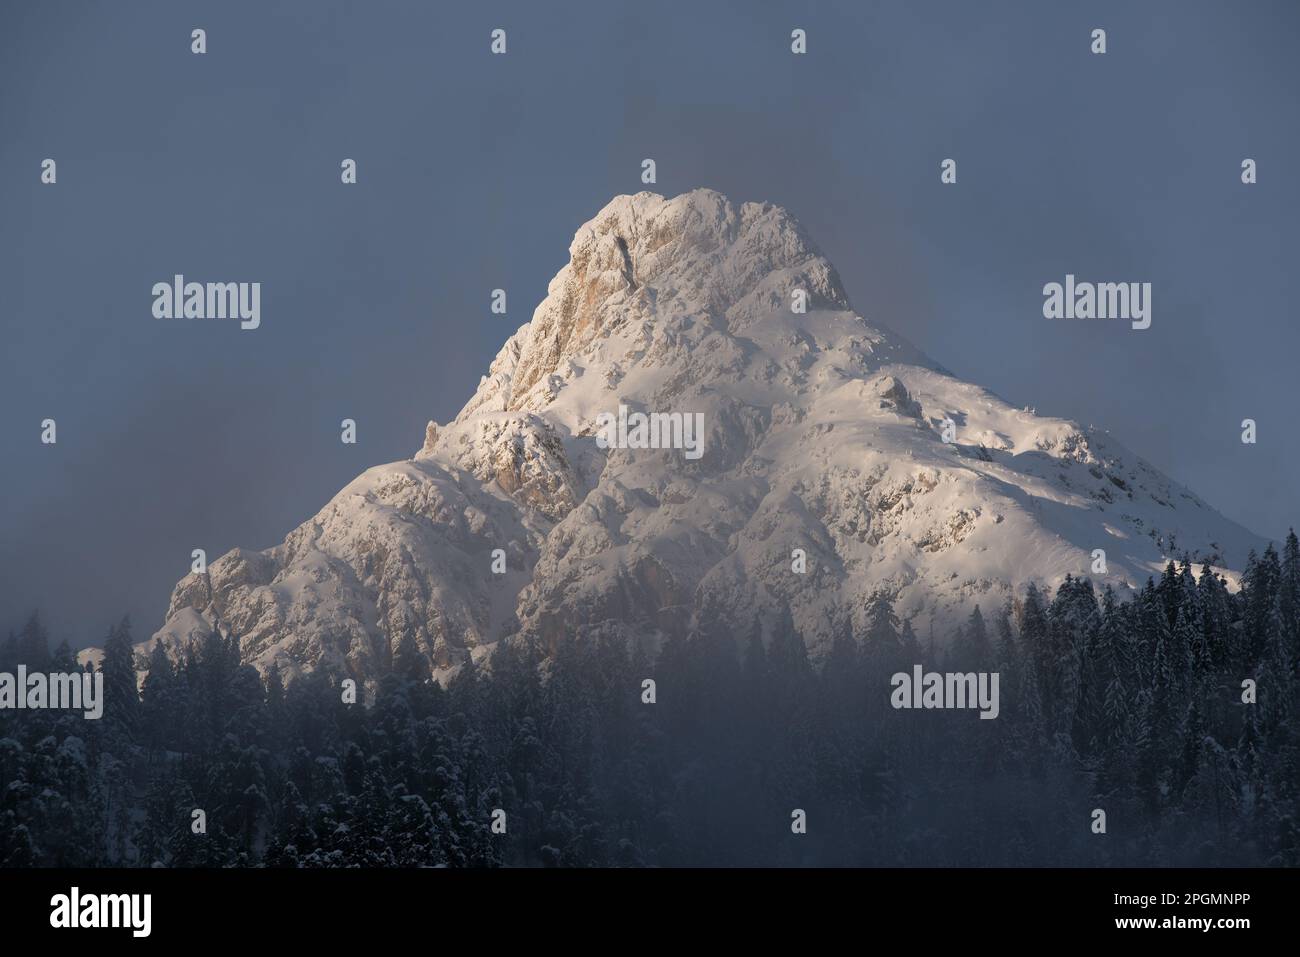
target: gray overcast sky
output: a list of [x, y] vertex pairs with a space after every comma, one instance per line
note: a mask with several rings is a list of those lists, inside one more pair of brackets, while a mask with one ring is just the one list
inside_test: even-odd
[[[1296, 366], [1300, 344], [1288, 286], [1297, 271], [1298, 4], [1291, 2], [723, 2], [450, 4], [365, 2], [58, 3], [11, 0], [0, 6], [0, 450], [0, 629], [17, 626], [33, 607], [76, 646], [101, 640], [109, 621], [129, 611], [142, 638], [160, 625], [172, 584], [188, 571], [191, 548], [270, 547], [366, 466], [412, 455], [430, 418], [445, 422], [461, 407], [505, 337], [532, 314], [577, 228], [615, 194], [638, 191], [641, 158], [657, 159], [658, 191], [669, 196], [699, 186], [788, 207], [836, 265], [859, 313], [899, 330], [951, 370], [1015, 402], [1101, 426], [1235, 519], [1273, 538], [1299, 522]], [[150, 286], [178, 272], [194, 279], [262, 282], [262, 327], [154, 321]], [[1041, 286], [1072, 272], [1082, 279], [1153, 282], [1153, 327], [1043, 320]], [[488, 313], [490, 289], [509, 289], [509, 317]], [[508, 30], [508, 55], [489, 55], [489, 31]], [[940, 160], [958, 159], [958, 185], [939, 184]], [[358, 420], [358, 445], [337, 441], [342, 417]], [[1260, 184], [1240, 185], [1240, 161], [1258, 160]], [[342, 158], [359, 161], [359, 184], [339, 184]], [[57, 419], [58, 445], [39, 444], [39, 422]], [[1108, 54], [1089, 53], [1091, 28], [1108, 30]], [[1239, 442], [1242, 418], [1259, 421], [1258, 445]], [[57, 159], [58, 185], [39, 184], [43, 158]], [[792, 28], [808, 30], [808, 54], [790, 54]], [[207, 29], [208, 54], [190, 54], [192, 28]]]

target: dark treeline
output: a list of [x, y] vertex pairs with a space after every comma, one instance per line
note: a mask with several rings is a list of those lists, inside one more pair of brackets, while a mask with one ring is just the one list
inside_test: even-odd
[[[1053, 595], [1033, 587], [1014, 605], [973, 613], [951, 641], [917, 638], [882, 595], [871, 602], [865, 633], [839, 635], [819, 668], [789, 621], [757, 622], [742, 637], [706, 626], [666, 642], [654, 660], [618, 635], [564, 643], [549, 661], [527, 645], [502, 645], [487, 667], [467, 668], [446, 690], [428, 680], [426, 661], [408, 644], [398, 647], [368, 706], [343, 704], [336, 676], [319, 673], [285, 684], [240, 662], [236, 641], [214, 634], [174, 662], [156, 649], [139, 694], [127, 623], [112, 629], [103, 658], [106, 704], [102, 721], [62, 711], [0, 711], [0, 865], [380, 866], [844, 864], [1019, 865], [1300, 865], [1297, 663], [1300, 659], [1300, 549], [1292, 533], [1282, 550], [1251, 557], [1238, 594], [1208, 570], [1173, 565], [1126, 604], [1082, 579], [1068, 578]], [[982, 721], [976, 711], [894, 710], [889, 677], [918, 663], [938, 671], [998, 671], [1001, 715]], [[67, 644], [52, 652], [36, 618], [0, 647], [0, 669], [75, 670]], [[791, 833], [793, 810], [806, 812], [807, 834]], [[491, 833], [493, 810], [505, 810], [506, 834]], [[1094, 808], [1106, 812], [1106, 834], [1093, 834]], [[656, 703], [642, 702], [645, 678], [655, 679]], [[193, 810], [206, 813], [206, 834], [193, 833]], [[1243, 700], [1247, 678], [1257, 685], [1255, 704]]]

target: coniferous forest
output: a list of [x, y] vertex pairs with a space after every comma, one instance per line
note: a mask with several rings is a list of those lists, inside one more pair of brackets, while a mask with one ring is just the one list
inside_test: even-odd
[[[240, 663], [237, 638], [213, 634], [175, 661], [157, 649], [148, 662], [134, 662], [129, 623], [112, 628], [103, 657], [105, 716], [91, 722], [68, 710], [0, 711], [0, 866], [283, 867], [802, 865], [1300, 865], [1300, 547], [1292, 532], [1281, 550], [1252, 555], [1237, 593], [1208, 569], [1173, 564], [1126, 604], [1082, 578], [1067, 578], [1054, 595], [1033, 586], [1004, 608], [974, 608], [955, 636], [915, 635], [882, 594], [871, 601], [865, 633], [840, 635], [817, 666], [789, 621], [756, 621], [744, 636], [704, 627], [665, 642], [654, 657], [618, 634], [562, 644], [550, 659], [532, 647], [503, 643], [487, 663], [465, 669], [446, 689], [429, 680], [423, 657], [401, 644], [368, 703], [343, 704], [337, 675], [316, 673], [289, 683]], [[889, 677], [918, 663], [939, 671], [998, 671], [1002, 705], [995, 721], [968, 710], [894, 710]], [[78, 665], [65, 642], [53, 650], [37, 615], [0, 648], [0, 669], [74, 670]], [[791, 832], [794, 810], [806, 814], [806, 834]], [[645, 678], [655, 680], [655, 702], [642, 702]], [[1105, 811], [1106, 833], [1094, 833], [1095, 810]], [[203, 811], [205, 833], [194, 832], [195, 810]], [[136, 664], [149, 671], [137, 692]], [[506, 833], [491, 829], [500, 808]]]

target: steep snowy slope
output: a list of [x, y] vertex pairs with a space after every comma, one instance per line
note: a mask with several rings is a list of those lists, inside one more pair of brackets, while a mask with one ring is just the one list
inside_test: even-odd
[[[293, 671], [329, 664], [370, 680], [382, 673], [399, 638], [410, 635], [440, 673], [512, 633], [536, 637], [550, 646], [604, 629], [651, 637], [701, 624], [769, 629], [787, 609], [815, 655], [838, 630], [860, 628], [867, 599], [878, 588], [888, 589], [917, 627], [995, 606], [1030, 579], [1054, 585], [1067, 574], [1090, 575], [1093, 549], [1105, 549], [1108, 574], [1091, 576], [1122, 588], [1140, 583], [1172, 554], [1236, 568], [1260, 541], [1104, 435], [1064, 420], [1040, 417], [950, 375], [899, 337], [854, 315], [835, 271], [785, 211], [767, 204], [734, 205], [714, 191], [700, 190], [669, 200], [651, 193], [617, 197], [580, 229], [535, 316], [506, 342], [471, 400], [449, 425], [431, 424], [414, 459], [369, 469], [278, 546], [265, 552], [233, 551], [177, 584], [159, 640], [183, 641], [216, 625], [240, 635], [247, 659]], [[631, 412], [703, 414], [703, 454], [693, 459], [682, 449], [601, 448], [598, 416]], [[807, 293], [807, 312], [792, 311], [792, 291]], [[806, 573], [793, 571], [794, 550], [806, 552]], [[493, 573], [496, 549], [504, 551], [505, 574]], [[955, 441], [942, 440], [947, 419]]]

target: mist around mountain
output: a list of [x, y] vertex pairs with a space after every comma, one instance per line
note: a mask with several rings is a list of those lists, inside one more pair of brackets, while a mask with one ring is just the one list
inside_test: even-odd
[[[886, 594], [869, 603], [864, 633], [838, 637], [818, 667], [788, 619], [744, 633], [706, 630], [667, 640], [655, 656], [615, 635], [562, 644], [547, 658], [539, 644], [503, 642], [483, 665], [468, 664], [444, 686], [428, 677], [426, 660], [406, 637], [368, 706], [348, 701], [345, 679], [319, 668], [286, 685], [274, 664], [265, 675], [241, 659], [237, 640], [212, 631], [175, 661], [156, 644], [140, 691], [129, 623], [112, 628], [101, 664], [108, 698], [101, 722], [54, 710], [0, 711], [0, 866], [279, 867], [825, 865], [1046, 866], [1294, 866], [1300, 862], [1297, 660], [1300, 656], [1300, 544], [1292, 533], [1282, 549], [1251, 557], [1237, 593], [1209, 570], [1171, 565], [1128, 603], [1073, 577], [1051, 594], [1030, 585], [1021, 598], [985, 615], [977, 610], [949, 635], [919, 636], [899, 620]], [[893, 676], [915, 670], [997, 672], [1003, 692], [995, 720], [970, 710], [894, 708]], [[38, 618], [0, 647], [0, 666], [58, 670], [76, 667], [66, 643], [50, 655]]]

